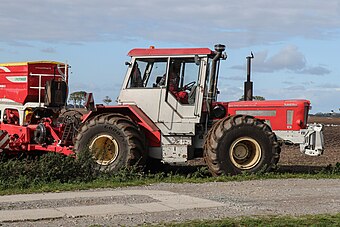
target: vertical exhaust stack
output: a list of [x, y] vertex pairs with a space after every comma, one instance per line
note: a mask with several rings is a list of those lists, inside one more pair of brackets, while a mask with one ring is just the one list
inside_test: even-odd
[[251, 59], [255, 58], [254, 57], [253, 53], [251, 51], [251, 55], [246, 57], [247, 61], [247, 80], [244, 84], [244, 100], [247, 101], [252, 101], [253, 99], [253, 83], [250, 79], [251, 69]]
[[212, 64], [210, 74], [210, 85], [208, 94], [209, 100], [211, 100], [215, 101], [216, 95], [214, 92], [216, 92], [217, 88], [216, 89], [217, 83], [216, 85], [217, 79], [218, 78], [216, 78], [218, 74], [217, 70], [218, 66], [217, 67], [219, 60], [220, 62], [220, 58], [223, 58], [223, 51], [225, 51], [225, 45], [221, 44], [217, 44], [213, 47], [215, 48], [215, 52], [216, 54], [212, 60]]
[[219, 64], [220, 59], [226, 60], [226, 56], [223, 52], [225, 51], [225, 45], [221, 44], [217, 44], [214, 46], [215, 50], [215, 54], [216, 54], [212, 60], [210, 73], [210, 77], [209, 78], [210, 84], [208, 92], [208, 103], [209, 109], [212, 105], [212, 102], [217, 100], [216, 99], [217, 87]]

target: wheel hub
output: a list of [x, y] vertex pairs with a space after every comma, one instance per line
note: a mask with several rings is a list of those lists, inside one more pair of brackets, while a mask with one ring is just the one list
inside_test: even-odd
[[119, 152], [119, 147], [117, 142], [112, 136], [108, 135], [100, 135], [96, 137], [95, 137], [90, 144], [89, 149], [97, 163], [105, 166], [110, 164], [116, 160], [118, 156]]
[[230, 159], [233, 164], [234, 165], [238, 168], [242, 170], [248, 170], [256, 166], [259, 162], [261, 158], [262, 154], [262, 150], [258, 142], [255, 140], [249, 137], [243, 137], [234, 141], [231, 146], [229, 150]]
[[243, 160], [244, 159], [248, 156], [249, 152], [248, 147], [243, 144], [237, 144], [234, 149], [234, 158], [235, 158], [239, 160]]

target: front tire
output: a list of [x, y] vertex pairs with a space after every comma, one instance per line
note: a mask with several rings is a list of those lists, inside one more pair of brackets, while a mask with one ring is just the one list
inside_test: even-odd
[[77, 154], [81, 154], [83, 152], [89, 151], [93, 158], [98, 169], [106, 172], [113, 171], [117, 171], [123, 168], [129, 168], [135, 166], [144, 166], [146, 157], [145, 144], [142, 134], [135, 123], [127, 117], [119, 114], [103, 114], [91, 119], [82, 126], [79, 133], [76, 138], [76, 142], [74, 147]]
[[223, 174], [238, 174], [243, 172], [256, 173], [262, 171], [266, 172], [275, 169], [277, 163], [279, 159], [280, 148], [275, 135], [267, 124], [251, 116], [239, 115], [232, 116], [222, 119], [215, 124], [209, 131], [204, 144], [204, 158], [212, 174], [216, 176]]

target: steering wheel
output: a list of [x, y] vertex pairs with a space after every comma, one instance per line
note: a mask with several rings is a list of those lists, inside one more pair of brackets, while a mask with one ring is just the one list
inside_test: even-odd
[[193, 82], [190, 82], [187, 84], [183, 86], [183, 91], [187, 90], [190, 91], [192, 89], [196, 82], [195, 81], [191, 81]]

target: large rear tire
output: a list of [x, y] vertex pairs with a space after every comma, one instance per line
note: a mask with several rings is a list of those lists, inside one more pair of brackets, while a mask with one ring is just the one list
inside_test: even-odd
[[145, 143], [142, 134], [135, 123], [127, 117], [119, 114], [102, 114], [86, 122], [81, 128], [76, 138], [74, 149], [77, 154], [88, 151], [92, 156], [95, 161], [97, 168], [104, 172], [117, 171], [123, 168], [129, 168], [135, 166], [140, 167], [145, 165], [146, 154]]
[[275, 135], [269, 126], [262, 121], [251, 116], [239, 115], [229, 117], [225, 118], [215, 123], [208, 133], [204, 145], [204, 157], [210, 171], [213, 175], [230, 174], [234, 175], [244, 172], [254, 173], [262, 171], [266, 172], [275, 169], [280, 156], [280, 148]]

